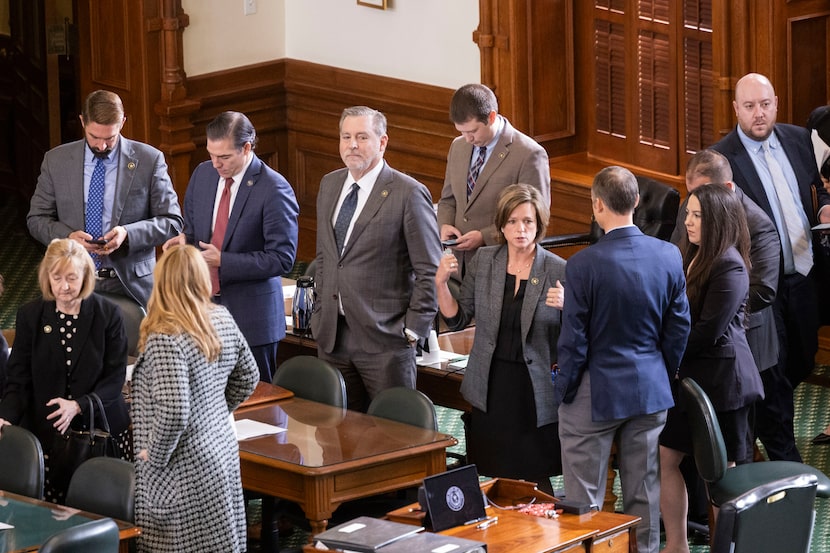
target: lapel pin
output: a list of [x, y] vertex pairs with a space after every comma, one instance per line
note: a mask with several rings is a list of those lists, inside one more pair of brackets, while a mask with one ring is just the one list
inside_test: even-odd
[[388, 190], [384, 190], [381, 192], [381, 196], [385, 198], [386, 197], [389, 195], [389, 191]]
[[532, 277], [530, 281], [532, 285], [538, 285], [539, 283], [539, 279], [536, 277]]
[[44, 333], [48, 334], [52, 332], [52, 328], [51, 325], [46, 325], [43, 327]]
[[246, 183], [247, 186], [249, 187], [253, 186], [254, 183], [253, 180], [249, 179]]
[[504, 152], [500, 152], [499, 155], [499, 157], [503, 159], [504, 158], [506, 154]]
[[137, 167], [136, 166], [135, 162], [132, 162], [132, 161], [128, 163], [127, 167], [129, 170], [133, 170]]

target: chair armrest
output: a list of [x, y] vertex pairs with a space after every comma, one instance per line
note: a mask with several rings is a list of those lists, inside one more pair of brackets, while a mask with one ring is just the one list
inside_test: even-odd
[[573, 234], [568, 234], [549, 236], [544, 237], [539, 243], [542, 247], [548, 249], [571, 246], [588, 245], [592, 243], [593, 239], [591, 233], [571, 233]]

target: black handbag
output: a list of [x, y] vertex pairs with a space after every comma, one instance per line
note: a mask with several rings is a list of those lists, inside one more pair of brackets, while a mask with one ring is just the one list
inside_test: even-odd
[[[104, 456], [117, 458], [121, 456], [120, 448], [111, 433], [107, 418], [100, 397], [93, 392], [87, 396], [89, 421], [88, 430], [77, 430], [70, 428], [63, 434], [56, 434], [49, 456], [49, 468], [47, 476], [51, 486], [54, 490], [63, 494], [68, 488], [70, 480], [78, 466], [90, 458]], [[101, 423], [101, 428], [95, 428], [96, 405]]]

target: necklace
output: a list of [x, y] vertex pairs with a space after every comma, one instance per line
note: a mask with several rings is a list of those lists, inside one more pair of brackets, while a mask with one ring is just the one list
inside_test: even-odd
[[[518, 274], [524, 271], [530, 267], [533, 262], [535, 258], [535, 254], [528, 262], [524, 267], [518, 268], [515, 270], [515, 274]], [[510, 264], [507, 266], [508, 272], [511, 272], [513, 266]]]

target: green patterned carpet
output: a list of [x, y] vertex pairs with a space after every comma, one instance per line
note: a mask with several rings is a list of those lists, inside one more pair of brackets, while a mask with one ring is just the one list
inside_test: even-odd
[[[0, 328], [13, 328], [15, 313], [18, 306], [38, 295], [36, 269], [45, 249], [29, 237], [12, 206], [5, 203], [0, 208], [0, 234], [3, 238], [0, 253], [0, 274], [4, 275], [6, 292], [0, 299]], [[798, 446], [806, 463], [830, 474], [830, 446], [812, 446], [809, 441], [830, 422], [830, 388], [804, 382], [795, 391], [796, 416], [795, 429]], [[817, 500], [817, 513], [811, 553], [830, 553], [830, 500]], [[442, 432], [453, 434], [460, 443], [453, 449], [461, 453], [465, 450], [463, 427], [459, 417], [460, 412], [438, 406], [439, 426]], [[298, 551], [307, 538], [307, 533], [298, 527], [290, 536], [281, 536], [280, 543], [281, 551]], [[830, 366], [816, 366], [815, 374], [830, 378]], [[302, 274], [306, 263], [298, 262], [290, 276]], [[691, 546], [691, 553], [707, 553], [709, 548], [705, 546]], [[561, 478], [553, 478], [553, 488], [562, 488]], [[252, 523], [256, 523], [257, 513], [255, 507], [250, 514]], [[615, 484], [615, 492], [620, 498], [619, 478]], [[251, 551], [258, 551], [257, 543], [251, 542]], [[621, 502], [617, 502], [617, 509], [622, 510]]]

